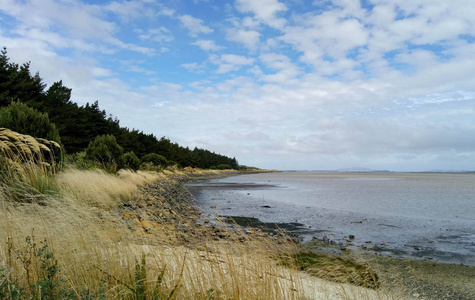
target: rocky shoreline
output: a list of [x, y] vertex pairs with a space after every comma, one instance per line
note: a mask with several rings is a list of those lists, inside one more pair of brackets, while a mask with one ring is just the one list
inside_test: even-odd
[[[208, 216], [201, 211], [189, 189], [184, 184], [203, 182], [212, 178], [221, 178], [227, 175], [168, 175], [167, 179], [142, 187], [138, 193], [131, 199], [122, 201], [121, 205], [111, 211], [111, 215], [118, 215], [134, 234], [145, 238], [151, 235], [167, 233], [162, 240], [171, 245], [178, 245], [198, 249], [204, 249], [206, 240], [244, 242], [250, 238], [268, 239], [284, 241], [292, 240], [300, 251], [317, 253], [331, 257], [340, 257], [346, 260], [361, 262], [371, 267], [377, 275], [382, 289], [390, 291], [403, 289], [402, 296], [408, 299], [475, 299], [475, 267], [440, 263], [428, 260], [419, 260], [393, 257], [377, 253], [372, 249], [366, 249], [359, 247], [342, 245], [328, 238], [317, 238], [305, 242], [298, 233], [299, 223], [265, 223], [256, 218], [241, 217], [221, 215], [215, 220], [210, 220]], [[352, 237], [348, 235], [348, 241], [352, 242]], [[244, 230], [228, 230], [239, 228]]]
[[[297, 222], [277, 223], [269, 223], [263, 222], [257, 218], [252, 218], [241, 216], [223, 215], [217, 216], [218, 221], [228, 222], [242, 226], [251, 232], [257, 232], [267, 237], [273, 237], [279, 232], [284, 233], [296, 243], [302, 251], [310, 251], [315, 253], [359, 261], [363, 261], [370, 266], [378, 275], [384, 288], [390, 289], [403, 287], [403, 297], [411, 299], [475, 299], [475, 266], [466, 266], [458, 264], [450, 264], [438, 262], [428, 259], [418, 259], [403, 257], [401, 250], [388, 248], [383, 245], [375, 245], [368, 241], [361, 245], [356, 244], [354, 235], [349, 234], [345, 241], [334, 241], [326, 235], [320, 238], [315, 237], [309, 241], [304, 241], [302, 233], [306, 234], [317, 229], [306, 228]], [[190, 190], [195, 193], [201, 188], [195, 185]], [[199, 182], [205, 182], [207, 178], [201, 178]]]

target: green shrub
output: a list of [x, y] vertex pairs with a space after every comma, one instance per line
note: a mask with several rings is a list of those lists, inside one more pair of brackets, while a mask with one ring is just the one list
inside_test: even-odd
[[65, 155], [65, 164], [68, 165], [72, 165], [76, 168], [82, 170], [90, 170], [95, 168], [100, 167], [100, 165], [97, 161], [88, 159], [85, 151], [81, 151], [83, 152], [79, 152]]
[[147, 163], [147, 162], [151, 163], [155, 166], [165, 166], [169, 165], [169, 161], [163, 156], [155, 153], [150, 153], [142, 157], [141, 161], [143, 162], [141, 163]]
[[61, 143], [59, 132], [56, 128], [55, 124], [51, 123], [48, 114], [39, 112], [35, 109], [28, 107], [25, 103], [17, 102], [13, 102], [8, 106], [0, 109], [0, 127], [4, 127], [16, 132], [32, 136], [36, 138], [40, 138], [53, 141], [59, 144]]
[[118, 165], [119, 165], [121, 157], [123, 153], [123, 148], [117, 143], [116, 138], [112, 135], [104, 135], [100, 136], [97, 136], [94, 141], [90, 142], [88, 147], [86, 150], [86, 158], [92, 160], [99, 162], [105, 169], [112, 172], [116, 171]]
[[120, 166], [122, 168], [129, 168], [133, 170], [138, 170], [141, 164], [140, 160], [135, 154], [132, 150], [131, 152], [126, 153], [121, 157]]
[[232, 169], [232, 167], [230, 165], [226, 164], [221, 164], [215, 167], [218, 168], [216, 169], [223, 170], [228, 169]]

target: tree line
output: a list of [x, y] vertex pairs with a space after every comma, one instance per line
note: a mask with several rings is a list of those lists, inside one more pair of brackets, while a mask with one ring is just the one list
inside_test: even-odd
[[[229, 168], [238, 169], [238, 160], [204, 149], [183, 147], [164, 137], [158, 138], [152, 134], [147, 134], [142, 131], [120, 126], [119, 120], [107, 114], [105, 110], [100, 109], [98, 101], [80, 106], [71, 100], [71, 89], [62, 84], [62, 80], [55, 82], [48, 88], [38, 73], [33, 75], [30, 70], [30, 62], [21, 65], [11, 62], [7, 54], [7, 49], [3, 48], [0, 55], [0, 127], [6, 127], [24, 134], [56, 141], [62, 145], [66, 153], [71, 154], [84, 153], [89, 154], [97, 150], [90, 150], [94, 145], [96, 139], [100, 139], [103, 143], [110, 142], [110, 135], [120, 147], [122, 152], [128, 154], [130, 163], [136, 161], [135, 157], [141, 161], [145, 160], [151, 163], [175, 164], [181, 167], [216, 168]], [[22, 127], [17, 124], [23, 117]], [[41, 123], [49, 125], [36, 126]], [[35, 115], [31, 110], [39, 112]], [[50, 123], [44, 123], [47, 118]]]

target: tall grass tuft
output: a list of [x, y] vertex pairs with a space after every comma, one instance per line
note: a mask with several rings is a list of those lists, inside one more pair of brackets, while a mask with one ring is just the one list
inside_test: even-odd
[[57, 167], [55, 155], [61, 151], [61, 146], [55, 142], [42, 139], [36, 139], [28, 135], [23, 135], [5, 128], [0, 128], [0, 185], [3, 192], [10, 200], [22, 202], [31, 202], [41, 200], [44, 194], [52, 193], [56, 190], [55, 179], [55, 175]]

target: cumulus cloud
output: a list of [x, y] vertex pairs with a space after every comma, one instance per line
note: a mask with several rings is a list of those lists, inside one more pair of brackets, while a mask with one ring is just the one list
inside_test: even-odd
[[195, 45], [201, 48], [202, 50], [207, 51], [218, 51], [224, 48], [215, 44], [215, 42], [211, 40], [199, 40], [193, 43], [193, 45]]
[[254, 59], [241, 56], [233, 54], [224, 54], [220, 56], [216, 55], [209, 55], [209, 59], [213, 64], [220, 65], [216, 73], [221, 74], [233, 71], [239, 70], [242, 66], [247, 65], [251, 65], [254, 63]]
[[214, 31], [210, 27], [203, 25], [203, 20], [193, 17], [189, 15], [183, 15], [179, 17], [178, 18], [183, 26], [189, 30], [190, 35], [195, 36], [199, 34], [206, 34], [211, 33]]
[[142, 40], [153, 41], [161, 43], [164, 42], [170, 42], [174, 40], [174, 38], [170, 31], [166, 28], [163, 26], [162, 26], [155, 28], [151, 28], [145, 33], [139, 33], [139, 38]]
[[258, 1], [250, 0], [236, 0], [236, 6], [239, 11], [247, 13], [249, 12], [254, 14], [257, 19], [263, 23], [271, 27], [278, 28], [282, 28], [286, 24], [286, 20], [282, 18], [278, 18], [277, 16], [280, 12], [284, 12], [288, 9], [285, 5], [277, 0], [262, 0]]
[[[60, 79], [73, 90], [73, 100], [81, 104], [99, 99], [102, 108], [119, 117], [122, 125], [163, 136], [190, 147], [198, 146], [238, 158], [241, 163], [267, 168], [317, 169], [362, 166], [400, 170], [462, 169], [475, 161], [475, 144], [469, 137], [475, 135], [475, 89], [474, 85], [475, 54], [475, 7], [465, 0], [444, 1], [376, 0], [369, 7], [350, 0], [302, 2], [269, 0], [263, 1], [237, 0], [234, 6], [219, 6], [226, 14], [207, 19], [204, 13], [197, 19], [175, 5], [176, 11], [150, 1], [111, 2], [105, 5], [89, 5], [79, 1], [62, 2], [45, 0], [41, 3], [0, 0], [2, 13], [16, 22], [4, 23], [0, 31], [0, 44], [7, 46], [12, 60], [16, 62], [32, 61], [31, 70], [38, 70], [48, 84]], [[225, 24], [215, 31], [206, 25], [219, 19]], [[155, 55], [164, 46], [174, 50], [164, 55]], [[197, 36], [212, 33], [212, 38], [202, 39]], [[158, 43], [157, 49], [149, 47], [151, 42]], [[147, 18], [152, 10], [156, 18]], [[128, 31], [137, 33], [127, 37]]]
[[229, 41], [238, 42], [236, 43], [241, 43], [247, 47], [248, 49], [253, 50], [257, 49], [258, 44], [260, 40], [260, 33], [256, 31], [252, 30], [245, 30], [233, 28], [227, 31], [227, 35], [226, 36]]

